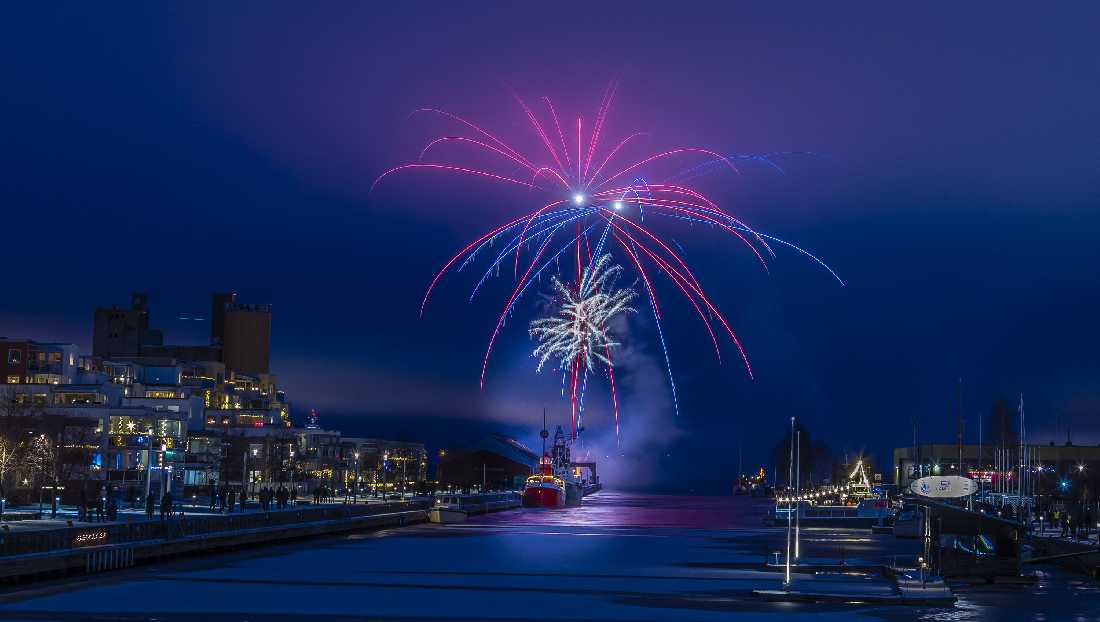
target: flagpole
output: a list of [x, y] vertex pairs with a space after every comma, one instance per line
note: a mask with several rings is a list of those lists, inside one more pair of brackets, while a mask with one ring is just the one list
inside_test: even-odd
[[[788, 492], [788, 508], [787, 543], [785, 563], [785, 574], [784, 585], [789, 586], [791, 577], [790, 563], [791, 559], [791, 533], [792, 521], [790, 499], [790, 495]], [[788, 488], [790, 488], [793, 478], [794, 446], [794, 425], [795, 419], [792, 415], [790, 419], [791, 425], [791, 437], [789, 457], [789, 467]]]
[[800, 517], [799, 517], [801, 502], [800, 471], [800, 446], [801, 430], [797, 430], [796, 435], [796, 462], [795, 471], [796, 493], [796, 509], [795, 520], [795, 552], [794, 556], [796, 560], [800, 558]]

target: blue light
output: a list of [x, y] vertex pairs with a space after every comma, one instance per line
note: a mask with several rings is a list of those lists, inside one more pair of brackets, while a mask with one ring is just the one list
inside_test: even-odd
[[1061, 488], [1064, 490], [1068, 489], [1070, 483], [1066, 480], [1062, 480], [1060, 483]]

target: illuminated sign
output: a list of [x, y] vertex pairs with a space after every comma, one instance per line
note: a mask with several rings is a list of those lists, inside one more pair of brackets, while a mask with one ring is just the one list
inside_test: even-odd
[[911, 491], [924, 497], [943, 498], [954, 498], [967, 496], [976, 492], [973, 480], [958, 476], [930, 476], [918, 479], [911, 484]]
[[79, 533], [73, 538], [73, 547], [82, 547], [106, 544], [108, 539], [108, 532], [104, 529], [98, 529], [96, 530], [84, 531]]

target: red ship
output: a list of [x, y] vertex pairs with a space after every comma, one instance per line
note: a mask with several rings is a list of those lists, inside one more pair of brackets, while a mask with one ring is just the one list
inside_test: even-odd
[[564, 480], [554, 474], [551, 460], [549, 455], [544, 453], [539, 465], [539, 473], [527, 478], [523, 492], [523, 506], [528, 507], [538, 507], [557, 508], [564, 507], [566, 503], [566, 486]]

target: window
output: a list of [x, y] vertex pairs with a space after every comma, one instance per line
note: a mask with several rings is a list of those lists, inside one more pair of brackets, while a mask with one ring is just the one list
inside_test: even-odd
[[238, 425], [250, 425], [254, 426], [257, 424], [263, 424], [263, 417], [261, 416], [249, 414], [241, 414], [237, 416], [237, 421]]
[[158, 435], [162, 437], [178, 437], [182, 436], [182, 426], [180, 421], [168, 419], [160, 419], [158, 422]]
[[19, 384], [20, 382], [20, 376], [16, 375], [14, 376], [7, 376], [6, 381], [7, 384]]
[[104, 397], [94, 392], [65, 392], [55, 394], [56, 403], [63, 405], [85, 405], [103, 403], [106, 401]]
[[109, 433], [113, 435], [142, 435], [147, 433], [152, 426], [152, 422], [143, 418], [123, 416], [109, 416]]
[[17, 365], [21, 363], [22, 359], [21, 353], [22, 354], [21, 350], [17, 349], [8, 349], [8, 365]]
[[61, 363], [61, 352], [48, 352], [48, 363]]
[[169, 399], [173, 399], [177, 398], [177, 394], [173, 391], [157, 390], [153, 390], [149, 391], [146, 391], [145, 397], [150, 398]]

